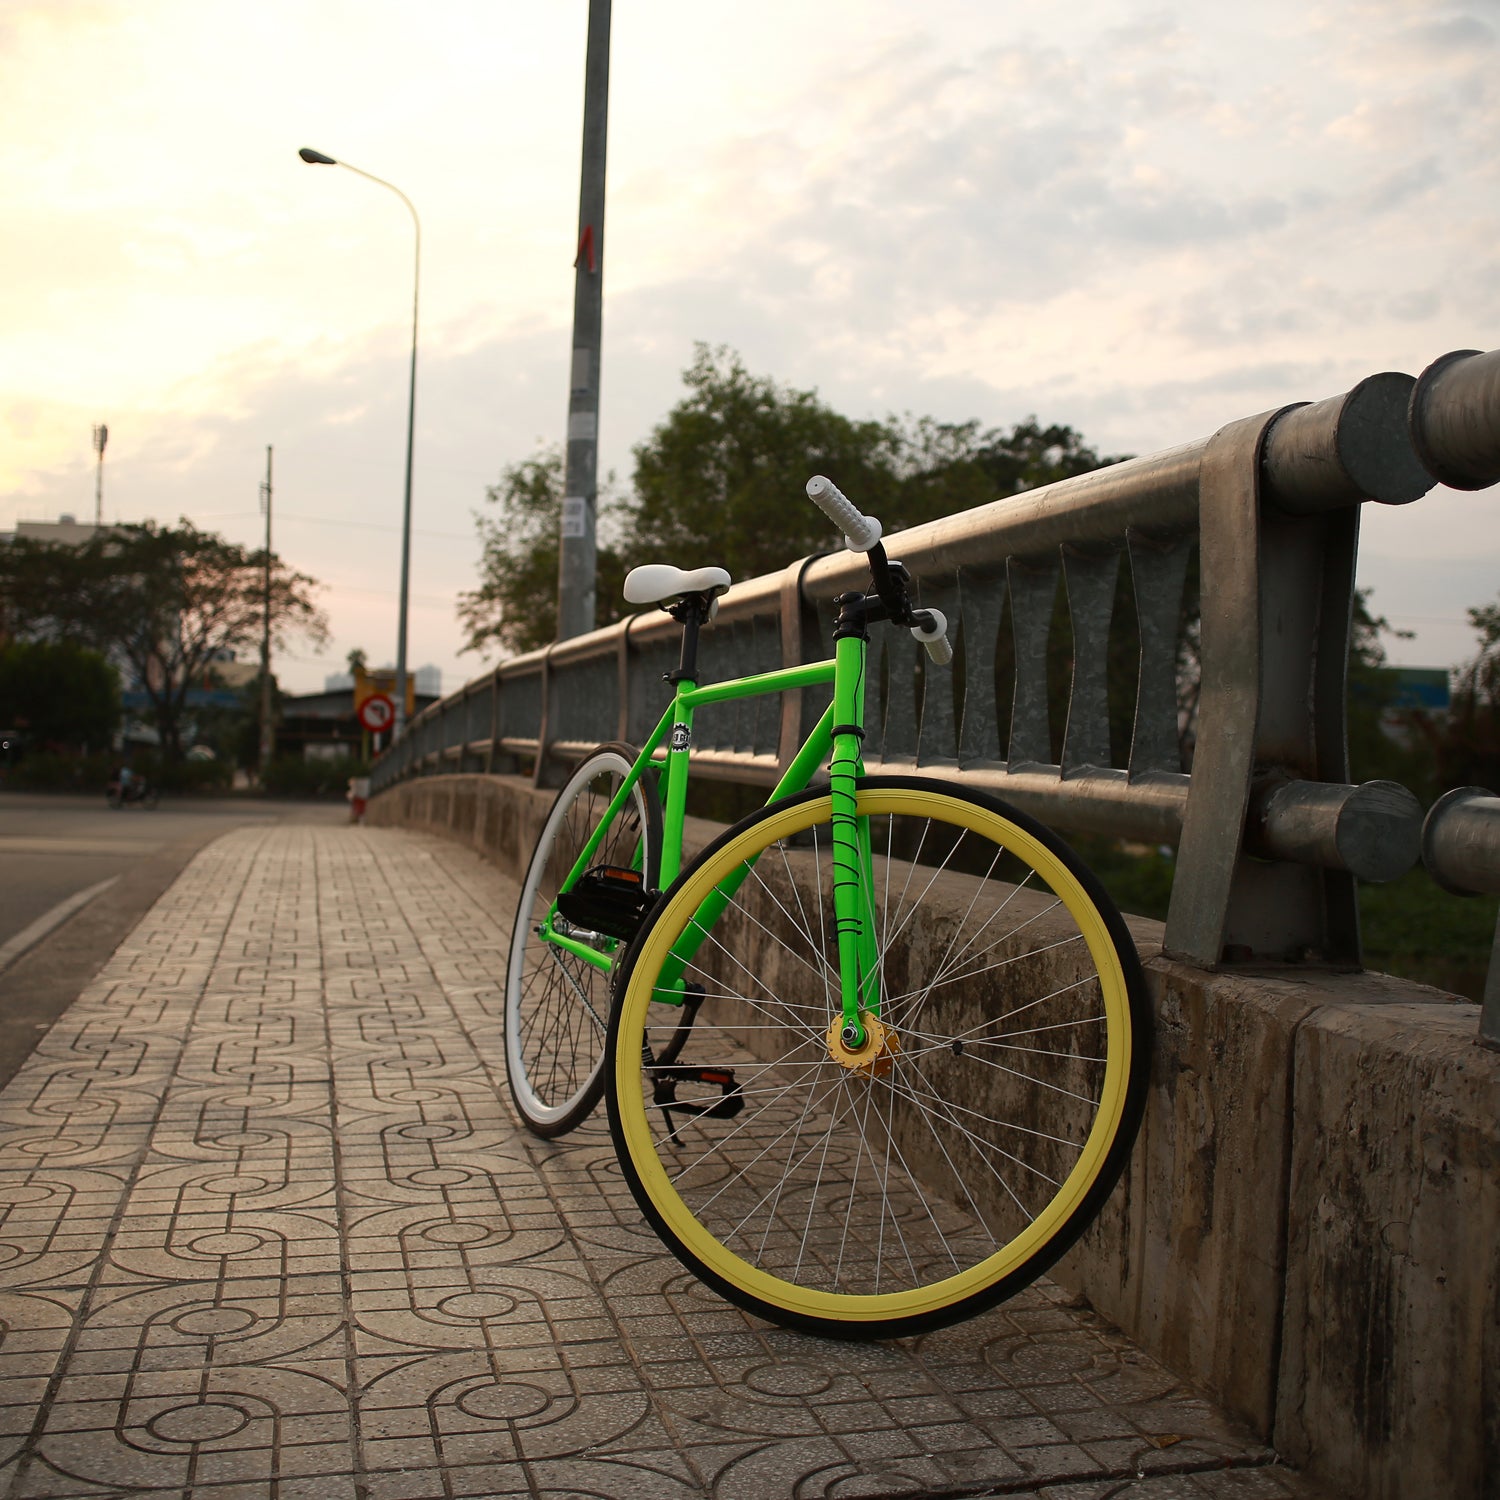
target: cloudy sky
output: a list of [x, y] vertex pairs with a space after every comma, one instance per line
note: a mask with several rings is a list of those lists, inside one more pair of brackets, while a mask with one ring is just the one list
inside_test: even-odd
[[[851, 416], [904, 411], [1004, 425], [1030, 414], [1074, 424], [1101, 449], [1147, 453], [1287, 401], [1320, 399], [1382, 368], [1417, 372], [1446, 349], [1500, 345], [1500, 0], [1182, 0], [1155, 8], [1122, 0], [756, 0], [618, 0], [613, 27], [601, 461], [628, 480], [631, 449], [676, 400], [695, 339], [734, 346], [753, 370], [820, 391]], [[323, 582], [335, 639], [325, 655], [277, 662], [288, 687], [312, 689], [357, 645], [379, 661], [393, 657], [413, 241], [409, 218], [394, 196], [350, 173], [299, 162], [307, 144], [396, 183], [418, 205], [424, 240], [410, 660], [439, 664], [450, 690], [484, 666], [460, 651], [453, 596], [476, 581], [473, 515], [501, 469], [561, 435], [565, 421], [587, 0], [214, 0], [2, 0], [0, 21], [0, 524], [93, 512], [92, 423], [108, 422], [105, 518], [192, 521], [254, 543], [266, 444], [275, 445], [277, 550]], [[1463, 610], [1500, 590], [1500, 495], [1439, 492], [1403, 510], [1366, 507], [1362, 576], [1391, 620], [1417, 632], [1395, 659], [1447, 665], [1470, 648]]]

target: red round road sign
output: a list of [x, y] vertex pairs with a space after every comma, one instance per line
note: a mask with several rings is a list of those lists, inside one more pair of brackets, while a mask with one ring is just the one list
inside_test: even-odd
[[359, 720], [364, 728], [373, 733], [383, 732], [391, 727], [395, 714], [395, 706], [392, 697], [386, 694], [373, 694], [364, 701], [358, 711]]

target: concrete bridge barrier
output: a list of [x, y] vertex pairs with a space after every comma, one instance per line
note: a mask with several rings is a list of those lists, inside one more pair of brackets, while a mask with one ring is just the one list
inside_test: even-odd
[[[1500, 1054], [1474, 1045], [1479, 1008], [1435, 990], [1378, 975], [1307, 969], [1212, 971], [1162, 955], [1162, 925], [1136, 918], [1130, 923], [1145, 963], [1157, 1026], [1147, 1113], [1130, 1168], [1100, 1219], [1053, 1273], [1166, 1364], [1241, 1417], [1288, 1459], [1352, 1494], [1396, 1500], [1414, 1496], [1494, 1497], [1500, 1456]], [[369, 821], [426, 830], [462, 840], [519, 878], [552, 797], [521, 777], [462, 773], [402, 780], [373, 799]], [[716, 826], [692, 821], [688, 845], [701, 848]]]

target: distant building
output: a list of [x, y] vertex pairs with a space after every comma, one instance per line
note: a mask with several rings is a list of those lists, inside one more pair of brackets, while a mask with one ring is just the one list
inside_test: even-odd
[[[427, 664], [410, 670], [416, 693], [434, 698], [442, 696], [442, 670], [434, 664]], [[353, 689], [355, 680], [350, 672], [338, 672], [325, 675], [324, 692], [338, 692]], [[394, 672], [394, 663], [387, 663], [383, 667], [370, 669], [374, 674], [388, 674]]]
[[79, 546], [91, 539], [99, 528], [92, 523], [79, 522], [72, 513], [62, 513], [56, 522], [19, 520], [12, 536], [19, 540], [29, 540], [55, 545]]
[[1450, 672], [1447, 668], [1391, 667], [1386, 669], [1396, 688], [1391, 707], [1398, 710], [1420, 709], [1430, 713], [1445, 713], [1450, 706], [1451, 696]]
[[254, 661], [240, 661], [232, 649], [224, 648], [214, 654], [207, 674], [208, 680], [203, 685], [207, 690], [216, 684], [233, 691], [238, 691], [253, 682], [259, 677], [260, 667], [258, 656]]
[[[369, 738], [356, 717], [352, 680], [347, 688], [284, 697], [281, 701], [276, 737], [276, 754], [313, 760], [360, 756], [366, 753]], [[414, 697], [414, 713], [419, 713], [438, 698], [438, 693], [424, 693], [419, 688]]]

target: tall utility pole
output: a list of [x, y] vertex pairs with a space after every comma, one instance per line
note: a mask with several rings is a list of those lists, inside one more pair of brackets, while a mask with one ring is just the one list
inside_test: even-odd
[[274, 753], [273, 693], [270, 670], [272, 603], [272, 446], [267, 444], [266, 476], [259, 490], [265, 515], [263, 621], [261, 656], [261, 687], [259, 768], [262, 785]]
[[108, 425], [98, 424], [93, 426], [93, 447], [98, 457], [96, 473], [96, 506], [95, 527], [102, 527], [102, 478], [104, 455], [108, 437]]
[[558, 639], [563, 639], [593, 630], [596, 616], [596, 547], [597, 441], [599, 406], [608, 85], [611, 0], [590, 0], [587, 44], [579, 224], [575, 270], [575, 294], [565, 488], [561, 521], [558, 603]]

